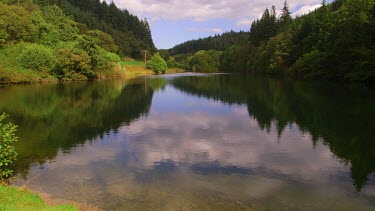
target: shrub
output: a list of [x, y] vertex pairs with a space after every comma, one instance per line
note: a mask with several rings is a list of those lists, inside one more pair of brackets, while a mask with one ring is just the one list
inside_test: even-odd
[[71, 76], [76, 75], [73, 73], [78, 73], [84, 75], [89, 78], [95, 77], [95, 75], [92, 70], [90, 65], [91, 61], [90, 58], [86, 52], [80, 49], [75, 49], [72, 51], [66, 48], [58, 50], [56, 57], [56, 66], [54, 71], [58, 78], [62, 78]]
[[326, 67], [327, 67], [328, 56], [327, 53], [321, 52], [317, 50], [315, 50], [305, 54], [299, 59], [297, 61], [290, 69], [290, 72], [298, 76], [302, 76], [306, 78], [319, 76], [323, 77], [327, 77], [327, 73], [329, 72]]
[[18, 58], [19, 61], [21, 66], [25, 68], [35, 70], [39, 70], [37, 71], [48, 69], [48, 70], [52, 68], [53, 64], [54, 57], [52, 49], [46, 46], [37, 44], [27, 44], [23, 50], [21, 52]]
[[13, 43], [17, 43], [21, 41], [32, 41], [33, 27], [30, 16], [31, 16], [31, 13], [25, 10], [25, 8], [15, 5], [8, 5], [7, 2], [0, 1], [0, 45], [7, 43], [10, 41]]
[[150, 69], [156, 73], [156, 74], [165, 73], [165, 72], [168, 68], [167, 64], [163, 58], [161, 57], [159, 53], [156, 53], [147, 63], [146, 67], [149, 69]]
[[56, 37], [54, 37], [48, 38], [53, 40], [57, 39], [63, 41], [71, 41], [76, 39], [78, 35], [79, 30], [77, 26], [77, 23], [75, 22], [69, 17], [64, 14], [63, 10], [56, 5], [51, 5], [53, 6], [47, 6], [42, 8], [42, 14], [43, 18], [48, 24], [48, 36], [52, 35]]
[[103, 49], [99, 48], [97, 52], [94, 56], [96, 61], [96, 69], [99, 70], [110, 70], [114, 68], [116, 64], [120, 63], [121, 61], [120, 57], [117, 54], [111, 53]]
[[18, 139], [18, 138], [15, 134], [17, 128], [18, 127], [11, 123], [3, 124], [2, 121], [7, 118], [7, 114], [4, 114], [0, 115], [0, 179], [4, 179], [7, 178], [12, 175], [13, 171], [9, 169], [10, 164], [14, 162], [16, 159], [18, 154], [15, 150], [14, 145], [14, 141], [15, 143]]
[[193, 71], [203, 72], [210, 73], [214, 72], [218, 72], [218, 70], [219, 58], [215, 58], [218, 60], [216, 61], [213, 59], [207, 51], [202, 51], [204, 50], [197, 52], [192, 58], [190, 62], [190, 63], [192, 67]]

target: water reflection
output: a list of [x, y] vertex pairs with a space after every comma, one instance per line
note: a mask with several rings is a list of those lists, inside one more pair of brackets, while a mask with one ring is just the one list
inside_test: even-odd
[[154, 77], [146, 80], [120, 81], [27, 87], [11, 87], [0, 90], [0, 110], [9, 113], [20, 128], [21, 141], [16, 146], [21, 155], [15, 169], [25, 177], [18, 184], [28, 182], [29, 188], [50, 193], [56, 197], [94, 204], [104, 209], [161, 209], [165, 210], [188, 209], [223, 209], [227, 210], [250, 209], [344, 209], [371, 210], [375, 207], [374, 164], [374, 117], [375, 97], [370, 90], [345, 88], [337, 85], [288, 81], [279, 79], [224, 75], [204, 76]]
[[246, 77], [233, 75], [229, 76], [206, 77], [197, 79], [193, 77], [186, 79], [179, 78], [173, 81], [173, 86], [182, 91], [231, 104], [235, 103], [247, 105], [249, 115], [257, 120], [259, 127], [268, 131], [275, 122], [279, 137], [288, 125], [295, 123], [301, 131], [311, 134], [314, 146], [320, 138], [328, 148], [345, 163], [350, 164], [355, 187], [359, 190], [366, 184], [369, 174], [375, 172], [375, 131], [375, 110], [375, 96], [372, 89], [360, 88], [348, 88], [335, 84], [300, 82], [271, 78]]
[[9, 87], [1, 89], [0, 102], [0, 110], [9, 114], [14, 122], [20, 127], [18, 133], [21, 141], [16, 143], [16, 148], [19, 154], [16, 170], [27, 174], [30, 165], [37, 163], [41, 164], [49, 160], [53, 160], [60, 151], [68, 153], [71, 149], [81, 145], [99, 136], [109, 133], [116, 133], [118, 129], [121, 125], [127, 125], [142, 116], [147, 114], [151, 104], [153, 90], [149, 88], [145, 90], [141, 83], [129, 83], [118, 81], [95, 83], [80, 83], [61, 85], [41, 85], [24, 87], [20, 86]]

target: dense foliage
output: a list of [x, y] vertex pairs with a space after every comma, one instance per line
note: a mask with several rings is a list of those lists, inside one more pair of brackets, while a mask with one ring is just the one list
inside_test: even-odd
[[214, 72], [218, 72], [218, 71], [220, 64], [220, 60], [221, 52], [213, 50], [206, 51], [202, 50], [198, 52], [191, 58], [190, 63], [191, 66], [193, 71], [204, 72], [209, 73]]
[[184, 43], [178, 45], [170, 49], [169, 52], [172, 55], [181, 54], [185, 54], [189, 53], [193, 54], [201, 50], [213, 50], [222, 51], [227, 50], [230, 46], [240, 44], [245, 44], [248, 39], [249, 33], [247, 32], [241, 32], [243, 31], [238, 32], [230, 31], [231, 32], [222, 33], [224, 34], [220, 35], [211, 36], [207, 38], [203, 38], [195, 40], [188, 41]]
[[374, 80], [375, 57], [375, 33], [374, 0], [338, 0], [327, 6], [324, 0], [322, 7], [307, 15], [292, 20], [286, 3], [279, 19], [275, 19], [274, 13], [269, 14], [267, 9], [261, 19], [254, 22], [251, 29], [250, 45], [256, 46], [254, 52], [250, 55], [247, 70], [259, 72], [278, 73], [290, 73], [296, 76], [305, 77], [320, 77], [336, 79], [342, 79], [354, 81], [365, 81]]
[[190, 61], [193, 55], [191, 54], [177, 54], [179, 55], [170, 56], [168, 60], [166, 60], [169, 68], [178, 68], [186, 70], [192, 70], [192, 68], [190, 65]]
[[[234, 43], [223, 49], [219, 71], [232, 72], [256, 72], [278, 74], [286, 74], [303, 78], [327, 78], [340, 80], [370, 82], [375, 80], [375, 0], [336, 0], [329, 4], [323, 0], [321, 7], [306, 15], [292, 19], [286, 0], [281, 14], [276, 14], [276, 8], [266, 9], [261, 18], [253, 22], [246, 42]], [[184, 53], [191, 60], [191, 53], [201, 50], [217, 49], [221, 44], [210, 45], [213, 37], [196, 41], [190, 41], [170, 49], [171, 54]], [[228, 44], [223, 41], [223, 45]]]
[[147, 68], [153, 70], [156, 74], [165, 73], [165, 72], [168, 68], [166, 61], [161, 57], [159, 53], [157, 53], [153, 55], [151, 59], [147, 61]]
[[[106, 28], [109, 33], [104, 32], [96, 29], [91, 29], [84, 24], [76, 22], [66, 15], [73, 11], [78, 11], [71, 9], [69, 13], [60, 8], [66, 8], [67, 1], [36, 1], [39, 5], [34, 4], [32, 0], [21, 0], [17, 1], [7, 0], [0, 0], [0, 58], [2, 62], [0, 65], [0, 83], [13, 83], [12, 79], [17, 78], [16, 82], [22, 82], [24, 78], [28, 78], [24, 81], [31, 81], [30, 78], [35, 77], [39, 81], [52, 78], [63, 80], [86, 80], [101, 77], [111, 77], [120, 73], [121, 68], [119, 64], [121, 59], [118, 54], [122, 55], [137, 56], [134, 52], [124, 50], [123, 46], [117, 42], [116, 36], [112, 37], [111, 32], [121, 34], [112, 27]], [[125, 40], [127, 45], [138, 42], [149, 43], [151, 50], [154, 49], [149, 28], [146, 27], [146, 21], [139, 21], [137, 17], [129, 15], [138, 23], [144, 26], [132, 25], [128, 26], [123, 32], [129, 33], [126, 37], [132, 40], [121, 39], [122, 43]], [[132, 36], [141, 39], [146, 39], [143, 34], [129, 34], [132, 30], [147, 30], [148, 42], [133, 40]], [[141, 48], [149, 48], [146, 46], [139, 46], [139, 48], [129, 47], [133, 50], [139, 52]], [[117, 11], [124, 15], [126, 11], [121, 11], [116, 7]], [[113, 3], [112, 6], [107, 6], [113, 8], [115, 7]], [[98, 2], [102, 5], [107, 4]], [[81, 1], [73, 1], [76, 3]]]
[[16, 165], [12, 166], [15, 172], [20, 174], [20, 176], [26, 176], [31, 165], [37, 163], [41, 164], [53, 159], [57, 155], [59, 151], [65, 151], [84, 143], [89, 140], [93, 141], [99, 136], [101, 136], [111, 131], [117, 131], [121, 126], [128, 125], [133, 121], [148, 113], [152, 101], [153, 91], [151, 87], [140, 84], [136, 81], [114, 80], [110, 80], [99, 83], [73, 83], [68, 85], [54, 84], [42, 86], [12, 86], [8, 87], [0, 95], [0, 111], [3, 111], [10, 115], [11, 121], [19, 126], [17, 134], [22, 142], [16, 142], [15, 147], [19, 155]]
[[112, 37], [112, 38], [107, 37], [117, 46], [112, 51], [122, 56], [129, 56], [135, 58], [142, 58], [141, 50], [148, 50], [152, 52], [156, 51], [152, 38], [149, 24], [147, 20], [140, 20], [137, 16], [130, 14], [128, 10], [118, 8], [112, 1], [109, 5], [106, 1], [94, 0], [34, 0], [35, 3], [43, 6], [56, 4], [60, 6], [63, 11], [68, 15], [73, 17], [74, 21], [80, 23], [79, 28], [83, 33], [89, 29], [97, 29], [104, 32]]
[[52, 68], [53, 60], [54, 58], [52, 49], [44, 45], [36, 44], [32, 44], [25, 46], [25, 47], [21, 52], [18, 58], [19, 62], [22, 67], [34, 70], [40, 70], [44, 69], [48, 70], [48, 69]]
[[17, 128], [18, 127], [11, 123], [4, 124], [3, 122], [7, 117], [7, 115], [3, 113], [0, 117], [0, 179], [4, 179], [12, 175], [13, 171], [13, 170], [9, 169], [9, 167], [16, 159], [18, 154], [15, 150], [14, 145], [14, 141], [15, 143], [18, 139], [18, 138], [15, 134]]

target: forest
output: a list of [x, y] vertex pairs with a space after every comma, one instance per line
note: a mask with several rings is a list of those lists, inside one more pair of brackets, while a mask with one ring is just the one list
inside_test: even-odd
[[237, 45], [246, 44], [249, 36], [249, 32], [245, 32], [241, 31], [239, 32], [229, 31], [231, 32], [226, 32], [220, 35], [211, 36], [206, 38], [203, 38], [195, 40], [188, 41], [178, 45], [168, 50], [171, 55], [191, 53], [195, 53], [201, 50], [209, 50], [224, 51], [228, 49], [231, 45]]
[[[242, 72], [276, 74], [288, 75], [299, 78], [323, 78], [337, 80], [365, 82], [375, 81], [375, 5], [374, 0], [336, 0], [329, 4], [324, 0], [321, 7], [305, 15], [293, 18], [287, 0], [279, 15], [275, 6], [265, 10], [261, 18], [253, 22], [249, 31], [237, 33], [232, 32], [219, 36], [211, 37], [204, 39], [189, 41], [170, 49], [168, 53], [173, 56], [169, 59], [169, 65], [178, 66], [195, 70], [197, 65], [204, 64], [211, 67], [208, 73], [212, 70], [224, 72]], [[208, 50], [214, 50], [221, 54], [219, 59], [208, 56], [193, 59], [199, 54], [207, 54]], [[243, 40], [243, 35], [247, 37], [246, 41]], [[219, 62], [219, 68], [214, 66]]]
[[150, 26], [146, 20], [142, 20], [126, 11], [118, 8], [114, 3], [108, 4], [99, 0], [80, 0], [76, 1], [66, 0], [0, 0], [0, 61], [0, 83], [23, 83], [88, 80], [100, 78], [120, 77], [123, 72], [120, 63], [122, 57], [140, 58], [142, 49], [152, 53], [157, 52], [151, 36]]

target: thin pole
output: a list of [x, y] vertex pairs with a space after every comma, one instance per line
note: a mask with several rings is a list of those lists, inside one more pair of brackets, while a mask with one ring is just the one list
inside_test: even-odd
[[147, 51], [144, 51], [144, 58], [145, 68], [147, 65]]

